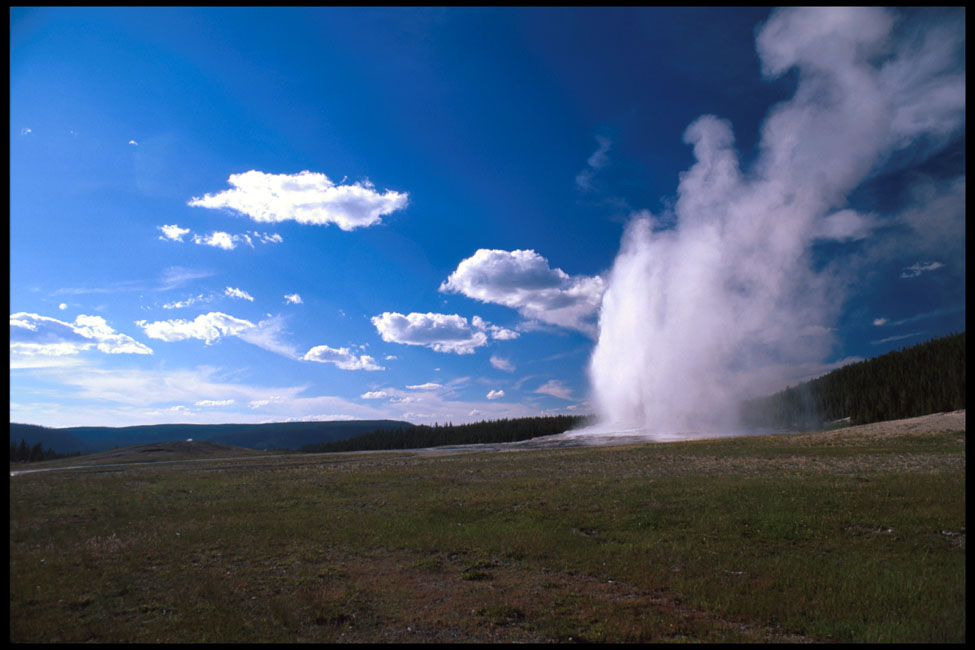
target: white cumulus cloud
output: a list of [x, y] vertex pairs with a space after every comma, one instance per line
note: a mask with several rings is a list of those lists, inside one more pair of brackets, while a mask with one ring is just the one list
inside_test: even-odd
[[149, 323], [143, 319], [135, 323], [144, 330], [148, 337], [170, 342], [192, 339], [202, 340], [208, 345], [215, 343], [223, 336], [239, 336], [242, 332], [255, 328], [254, 323], [219, 312], [212, 312], [205, 314], [201, 314], [191, 321], [183, 319], [174, 319]]
[[286, 302], [290, 304], [302, 304], [302, 300], [299, 294], [295, 293], [289, 294], [284, 295]]
[[98, 316], [80, 315], [71, 323], [52, 318], [24, 312], [19, 312], [10, 316], [11, 363], [24, 357], [73, 355], [93, 348], [107, 354], [152, 354], [152, 350], [127, 335], [115, 331], [103, 318]]
[[238, 241], [242, 240], [241, 236], [235, 235], [220, 231], [216, 231], [206, 236], [194, 235], [192, 241], [197, 244], [210, 246], [227, 250], [233, 250], [236, 246]]
[[379, 193], [370, 182], [358, 182], [348, 185], [335, 184], [324, 174], [305, 171], [294, 174], [273, 174], [252, 170], [238, 174], [231, 174], [227, 181], [233, 188], [216, 194], [207, 194], [189, 201], [188, 205], [210, 208], [228, 208], [244, 214], [259, 222], [277, 222], [293, 220], [303, 224], [327, 225], [333, 223], [343, 230], [349, 231], [379, 223], [382, 217], [407, 206], [408, 194], [389, 190]]
[[503, 390], [490, 390], [487, 395], [487, 399], [492, 400], [497, 399], [504, 396], [505, 394]]
[[135, 322], [151, 338], [172, 342], [193, 339], [202, 340], [206, 345], [210, 345], [227, 336], [233, 336], [258, 347], [292, 359], [299, 359], [299, 355], [292, 345], [282, 340], [284, 326], [282, 317], [269, 318], [255, 324], [247, 320], [234, 317], [221, 312], [212, 312], [205, 314], [200, 314], [194, 320], [174, 319], [152, 322], [141, 320]]
[[363, 399], [380, 399], [388, 397], [389, 395], [387, 392], [379, 390], [381, 391], [369, 391], [359, 396]]
[[599, 276], [570, 276], [560, 269], [550, 267], [548, 261], [533, 250], [518, 250], [512, 251], [480, 249], [462, 262], [440, 287], [441, 292], [455, 292], [483, 302], [499, 304], [515, 309], [524, 317], [565, 328], [577, 330], [592, 336], [596, 333], [595, 321], [604, 289], [604, 280]]
[[500, 340], [512, 340], [517, 338], [521, 335], [518, 332], [489, 323], [479, 316], [474, 315], [471, 320], [472, 326], [479, 330], [488, 332], [493, 339]]
[[426, 346], [438, 352], [462, 354], [472, 354], [476, 348], [487, 345], [488, 337], [486, 333], [471, 327], [466, 318], [455, 314], [451, 315], [435, 313], [413, 313], [406, 315], [394, 312], [385, 312], [381, 315], [373, 317], [371, 321], [384, 341], [409, 345]]
[[359, 370], [376, 371], [386, 369], [377, 365], [373, 357], [366, 355], [356, 356], [350, 349], [343, 347], [336, 349], [323, 344], [312, 348], [304, 355], [303, 360], [332, 364], [343, 370]]
[[165, 225], [156, 227], [164, 234], [159, 237], [160, 240], [183, 241], [182, 237], [190, 232], [190, 229], [186, 228], [181, 228], [177, 225], [173, 224], [174, 225]]

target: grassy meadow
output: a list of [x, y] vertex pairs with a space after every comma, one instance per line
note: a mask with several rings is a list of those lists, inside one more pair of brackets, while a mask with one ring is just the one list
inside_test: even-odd
[[818, 434], [784, 435], [628, 446], [428, 455], [407, 452], [256, 456], [213, 461], [107, 466], [23, 474], [10, 477], [10, 639], [14, 642], [520, 642], [766, 642], [959, 642], [965, 640], [965, 431], [945, 431], [922, 436], [858, 439]]

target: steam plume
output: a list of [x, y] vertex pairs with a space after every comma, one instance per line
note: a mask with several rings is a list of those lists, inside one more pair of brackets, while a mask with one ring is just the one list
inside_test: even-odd
[[830, 273], [814, 270], [810, 251], [815, 240], [847, 241], [867, 237], [875, 219], [846, 205], [851, 192], [885, 165], [893, 151], [922, 143], [928, 154], [964, 124], [964, 66], [958, 71], [958, 51], [964, 47], [964, 32], [942, 19], [908, 35], [890, 11], [878, 8], [797, 8], [776, 11], [757, 33], [757, 50], [767, 79], [798, 69], [796, 95], [771, 109], [762, 128], [758, 157], [747, 171], [740, 169], [731, 123], [708, 114], [689, 125], [683, 138], [692, 148], [697, 162], [681, 175], [673, 214], [636, 213], [627, 227], [602, 300], [599, 338], [590, 363], [591, 388], [602, 431], [639, 430], [654, 433], [717, 431], [733, 425], [738, 402], [761, 385], [768, 385], [783, 368], [825, 359], [834, 344], [831, 326], [843, 297]]

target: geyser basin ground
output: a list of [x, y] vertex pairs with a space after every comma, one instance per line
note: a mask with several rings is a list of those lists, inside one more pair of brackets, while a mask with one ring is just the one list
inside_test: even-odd
[[[812, 436], [819, 440], [836, 439], [856, 439], [864, 441], [893, 436], [927, 434], [949, 430], [966, 430], [965, 409], [953, 412], [939, 413], [907, 419], [882, 422], [811, 433], [777, 430], [730, 430], [715, 432], [685, 432], [669, 433], [638, 429], [611, 431], [587, 428], [510, 443], [490, 443], [466, 445], [446, 446], [412, 450], [421, 455], [441, 455], [482, 451], [509, 451], [600, 446], [615, 446], [673, 442], [764, 435], [779, 435]], [[352, 452], [357, 453], [381, 453], [377, 452]]]
[[[449, 454], [453, 453], [557, 449], [598, 446], [614, 446], [697, 440], [760, 434], [756, 432], [684, 432], [668, 433], [654, 432], [647, 429], [631, 429], [615, 431], [581, 429], [553, 435], [537, 437], [528, 440], [506, 443], [487, 443], [433, 447], [414, 451], [424, 454]], [[782, 433], [778, 431], [766, 431], [765, 433]]]
[[217, 462], [175, 462], [28, 474], [10, 479], [10, 637], [12, 642], [407, 642], [916, 642], [960, 642], [965, 640], [965, 449], [964, 412], [818, 433], [513, 453], [465, 453], [433, 457], [420, 450], [245, 457]]

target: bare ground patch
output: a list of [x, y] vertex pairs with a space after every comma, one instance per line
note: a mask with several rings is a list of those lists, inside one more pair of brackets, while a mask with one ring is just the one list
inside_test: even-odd
[[[880, 422], [843, 428], [835, 430], [796, 435], [795, 440], [800, 443], [806, 442], [816, 444], [841, 443], [845, 445], [865, 444], [889, 438], [904, 436], [930, 436], [949, 431], [966, 431], [966, 409], [956, 411], [932, 414], [913, 418]], [[964, 442], [964, 436], [960, 439]]]

